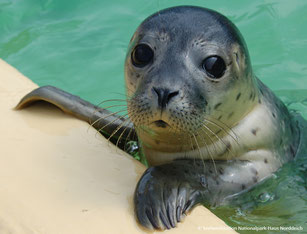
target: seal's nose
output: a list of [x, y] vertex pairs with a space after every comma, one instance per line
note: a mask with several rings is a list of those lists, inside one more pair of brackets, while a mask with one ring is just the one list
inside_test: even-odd
[[159, 88], [153, 87], [152, 89], [155, 94], [156, 92], [158, 99], [158, 106], [162, 109], [164, 109], [171, 99], [179, 94], [179, 91], [172, 91], [166, 88]]

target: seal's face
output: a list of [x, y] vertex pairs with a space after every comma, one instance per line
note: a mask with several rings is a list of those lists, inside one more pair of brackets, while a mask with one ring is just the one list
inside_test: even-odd
[[[187, 140], [187, 136], [199, 137], [203, 139], [208, 138], [212, 141], [212, 135], [222, 134], [221, 128], [222, 124], [230, 127], [237, 123], [251, 108], [250, 102], [254, 102], [258, 95], [250, 83], [254, 83], [247, 50], [243, 40], [234, 25], [220, 14], [203, 8], [187, 7], [178, 7], [164, 10], [146, 19], [139, 27], [131, 40], [125, 63], [125, 76], [128, 99], [128, 110], [129, 116], [135, 126], [141, 140], [151, 147], [166, 151], [180, 151]], [[199, 142], [200, 146], [211, 143], [204, 140]], [[189, 140], [186, 147], [193, 147]], [[165, 147], [161, 146], [160, 141], [165, 142]], [[177, 147], [173, 145], [182, 145]]]

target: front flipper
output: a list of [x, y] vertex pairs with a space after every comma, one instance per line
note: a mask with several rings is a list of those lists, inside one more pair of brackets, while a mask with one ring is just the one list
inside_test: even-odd
[[115, 130], [116, 132], [112, 137], [117, 138], [120, 136], [125, 139], [132, 140], [136, 140], [136, 135], [134, 131], [133, 125], [129, 122], [126, 123], [124, 119], [117, 115], [107, 110], [94, 105], [84, 100], [77, 96], [73, 95], [55, 87], [51, 86], [43, 86], [34, 90], [22, 98], [18, 104], [15, 109], [22, 109], [27, 106], [35, 102], [40, 101], [44, 101], [52, 104], [56, 106], [65, 112], [74, 116], [91, 124], [95, 128], [100, 131], [100, 130], [110, 136]]
[[248, 161], [216, 161], [215, 163], [194, 159], [180, 159], [167, 164], [148, 168], [143, 175], [137, 185], [134, 197], [135, 212], [138, 220], [141, 225], [149, 229], [169, 229], [176, 226], [177, 222], [181, 221], [188, 211], [200, 203], [216, 206], [220, 204], [224, 199], [247, 189], [254, 185], [257, 181], [259, 175], [253, 164]]
[[178, 169], [174, 168], [169, 168], [170, 164], [161, 166], [153, 167], [146, 170], [139, 182], [137, 186], [134, 199], [136, 216], [141, 225], [149, 229], [158, 229], [162, 230], [176, 227], [177, 222], [181, 221], [186, 213], [193, 207], [200, 202], [201, 192], [201, 185], [189, 180], [183, 176], [178, 175]]

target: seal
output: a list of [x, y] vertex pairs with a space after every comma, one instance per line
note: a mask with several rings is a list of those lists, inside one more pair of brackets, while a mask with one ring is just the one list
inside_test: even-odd
[[181, 6], [160, 11], [146, 19], [138, 28], [131, 41], [125, 65], [126, 84], [128, 96], [128, 111], [141, 143], [142, 149], [152, 167], [147, 170], [137, 186], [135, 200], [137, 217], [144, 226], [160, 229], [174, 227], [184, 213], [200, 201], [214, 205], [218, 205], [234, 194], [245, 191], [269, 176], [286, 162], [295, 156], [299, 140], [299, 130], [285, 106], [253, 73], [247, 47], [239, 31], [227, 18], [212, 10], [196, 7]]
[[[134, 197], [136, 217], [141, 225], [150, 229], [169, 229], [175, 227], [193, 207], [201, 203], [210, 206], [216, 206], [230, 202], [233, 196], [246, 191], [270, 176], [284, 164], [294, 158], [300, 141], [299, 127], [283, 103], [254, 75], [246, 45], [242, 36], [234, 24], [224, 16], [214, 11], [205, 8], [189, 6], [180, 6], [159, 11], [143, 21], [131, 39], [125, 62], [125, 76], [128, 114], [135, 130], [142, 150], [150, 165], [138, 182]], [[64, 99], [69, 103], [64, 108], [71, 112], [70, 102], [81, 102], [75, 98], [64, 97], [57, 91], [47, 100], [61, 106]], [[117, 124], [111, 130], [118, 129], [126, 125], [126, 121], [116, 118]], [[30, 93], [18, 106], [26, 105], [34, 96]], [[89, 105], [85, 104], [78, 111], [74, 110], [76, 116]], [[114, 120], [109, 120], [103, 115], [104, 122], [115, 123]], [[37, 96], [44, 97], [44, 86]], [[88, 119], [93, 119], [87, 111], [84, 115]], [[60, 95], [60, 103], [52, 97]], [[91, 111], [98, 108], [91, 105]]]

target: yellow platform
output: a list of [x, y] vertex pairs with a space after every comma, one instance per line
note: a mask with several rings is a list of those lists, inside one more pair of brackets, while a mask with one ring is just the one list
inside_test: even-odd
[[[135, 187], [145, 167], [125, 153], [117, 149], [86, 123], [67, 115], [49, 104], [38, 103], [18, 112], [12, 109], [24, 95], [38, 86], [0, 59], [0, 111], [1, 115], [0, 130], [0, 233], [37, 234], [89, 234], [144, 233], [145, 231], [139, 227], [135, 220], [132, 200]], [[198, 206], [177, 228], [164, 233], [223, 233], [235, 232], [222, 230], [227, 228], [224, 222], [219, 219], [204, 207]], [[208, 229], [217, 227], [217, 231], [209, 230]]]

